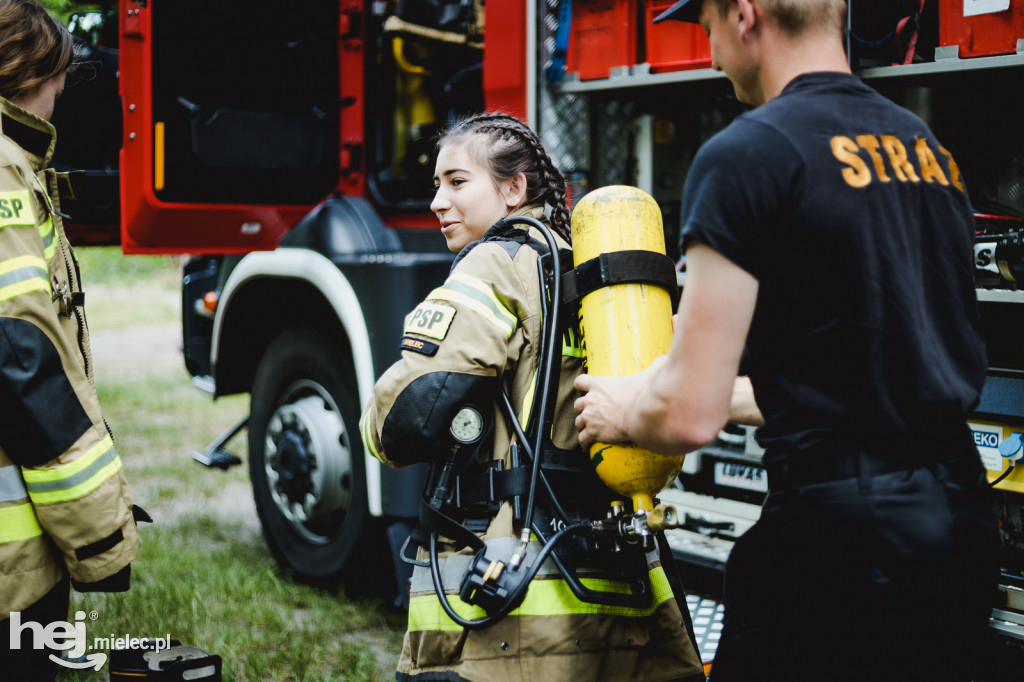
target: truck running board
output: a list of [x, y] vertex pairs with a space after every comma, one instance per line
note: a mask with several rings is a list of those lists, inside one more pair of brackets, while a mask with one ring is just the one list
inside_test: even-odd
[[223, 470], [242, 463], [241, 458], [225, 449], [224, 445], [248, 425], [249, 417], [248, 413], [207, 446], [205, 450], [193, 453], [193, 459], [209, 468], [219, 468]]

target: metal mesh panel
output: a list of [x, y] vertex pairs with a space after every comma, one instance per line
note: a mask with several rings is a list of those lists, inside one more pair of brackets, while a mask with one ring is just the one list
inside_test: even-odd
[[539, 30], [538, 39], [540, 71], [538, 78], [538, 117], [537, 126], [540, 137], [553, 162], [571, 181], [581, 173], [588, 173], [592, 167], [588, 137], [590, 122], [589, 105], [586, 96], [558, 92], [557, 86], [547, 84], [545, 75], [551, 63], [558, 23], [559, 0], [543, 0], [538, 12]]
[[598, 101], [595, 105], [597, 124], [594, 128], [594, 139], [595, 159], [593, 183], [595, 187], [616, 184], [636, 185], [636, 172], [633, 154], [635, 139], [632, 123], [634, 112], [634, 103], [613, 99]]

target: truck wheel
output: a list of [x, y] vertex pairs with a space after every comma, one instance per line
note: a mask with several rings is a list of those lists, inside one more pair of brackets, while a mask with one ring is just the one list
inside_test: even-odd
[[257, 369], [251, 394], [251, 415], [249, 425], [249, 463], [256, 507], [267, 544], [278, 563], [306, 583], [333, 584], [344, 578], [353, 557], [371, 537], [362, 445], [358, 435], [358, 402], [354, 379], [340, 347], [320, 333], [310, 330], [286, 331], [271, 343]]

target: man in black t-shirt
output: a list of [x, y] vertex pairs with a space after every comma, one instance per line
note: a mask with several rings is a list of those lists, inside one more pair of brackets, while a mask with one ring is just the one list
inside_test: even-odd
[[[986, 368], [971, 265], [974, 223], [963, 179], [952, 156], [918, 118], [875, 93], [849, 72], [842, 39], [846, 10], [843, 0], [681, 0], [664, 15], [701, 24], [709, 34], [714, 68], [724, 69], [741, 101], [756, 106], [702, 146], [689, 173], [682, 210], [688, 276], [670, 355], [642, 373], [622, 378], [579, 377], [578, 424], [581, 443], [630, 441], [663, 453], [688, 453], [710, 442], [727, 420], [758, 426], [771, 488], [759, 522], [736, 543], [726, 571], [725, 626], [711, 675], [713, 680], [969, 680], [969, 664], [986, 625], [996, 578], [997, 533], [982, 467], [964, 420], [979, 398]], [[745, 348], [748, 377], [735, 378]]]

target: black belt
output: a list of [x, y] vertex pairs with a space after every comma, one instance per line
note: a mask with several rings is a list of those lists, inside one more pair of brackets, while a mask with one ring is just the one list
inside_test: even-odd
[[974, 471], [978, 458], [969, 430], [965, 424], [962, 431], [958, 429], [944, 429], [942, 433], [932, 432], [918, 436], [898, 436], [870, 441], [848, 442], [835, 442], [828, 446], [818, 446], [804, 452], [781, 453], [769, 451], [766, 456], [770, 487], [776, 490], [852, 478], [863, 478], [901, 471], [908, 471], [942, 465], [954, 472], [966, 469]]

